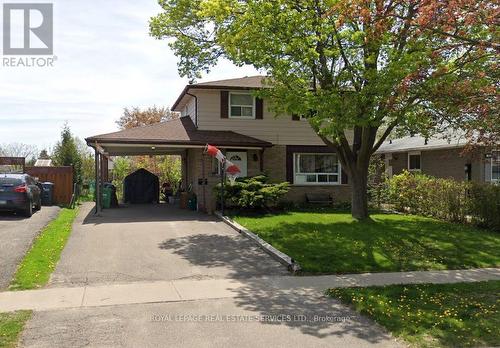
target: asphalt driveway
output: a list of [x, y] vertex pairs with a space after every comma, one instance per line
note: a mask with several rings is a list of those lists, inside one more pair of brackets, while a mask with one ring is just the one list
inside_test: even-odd
[[0, 212], [0, 290], [6, 288], [9, 284], [16, 270], [18, 265], [30, 247], [34, 238], [36, 237], [43, 227], [47, 225], [50, 221], [56, 217], [60, 209], [58, 206], [48, 207], [44, 207], [39, 211], [34, 213], [31, 218], [27, 218], [10, 213]]
[[[22, 347], [138, 347], [198, 347], [250, 347], [261, 346], [284, 347], [401, 347], [394, 339], [377, 325], [334, 300], [310, 289], [299, 290], [280, 286], [272, 280], [281, 277], [268, 277], [288, 274], [285, 268], [256, 246], [223, 223], [212, 217], [163, 205], [134, 206], [103, 211], [103, 217], [95, 217], [91, 212], [92, 204], [84, 204], [74, 224], [72, 233], [50, 282], [50, 287], [64, 287], [111, 284], [113, 288], [118, 283], [136, 282], [135, 287], [150, 281], [183, 279], [176, 283], [191, 283], [182, 291], [194, 288], [200, 292], [221, 291], [221, 288], [203, 288], [203, 279], [221, 279], [224, 283], [223, 290], [237, 279], [242, 285], [231, 298], [216, 297], [182, 301], [155, 303], [155, 296], [151, 297], [151, 303], [115, 305], [42, 311], [36, 311], [24, 330], [20, 343]], [[122, 296], [115, 288], [114, 295], [104, 294], [95, 299], [105, 303], [109, 296]], [[263, 286], [262, 277], [270, 281], [269, 286]], [[88, 287], [83, 297], [92, 298]]]
[[105, 210], [102, 217], [93, 216], [91, 202], [82, 206], [73, 227], [73, 231], [48, 285], [53, 287], [163, 280], [185, 279], [246, 278], [270, 275], [282, 275], [287, 274], [285, 267], [276, 261], [246, 238], [241, 236], [225, 224], [210, 216], [176, 208], [169, 205], [137, 205]]

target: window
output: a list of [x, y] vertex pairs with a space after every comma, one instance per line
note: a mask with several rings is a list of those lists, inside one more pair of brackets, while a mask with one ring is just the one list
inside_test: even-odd
[[500, 182], [500, 151], [495, 151], [492, 153], [491, 164], [491, 169], [492, 171], [491, 176], [491, 180], [493, 181]]
[[229, 99], [230, 113], [229, 118], [255, 118], [254, 97], [250, 94], [234, 93], [230, 93]]
[[408, 170], [411, 171], [421, 171], [421, 153], [419, 152], [411, 152], [409, 153], [408, 154]]
[[340, 173], [341, 171], [339, 162], [336, 154], [318, 154], [296, 153], [294, 155], [294, 184], [313, 185], [329, 185], [340, 184]]

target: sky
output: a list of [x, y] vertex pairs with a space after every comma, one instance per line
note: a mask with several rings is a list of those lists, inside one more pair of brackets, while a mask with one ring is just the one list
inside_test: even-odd
[[[89, 136], [117, 130], [116, 122], [125, 107], [171, 106], [189, 80], [179, 76], [177, 69], [178, 59], [169, 47], [166, 40], [156, 40], [149, 36], [148, 19], [162, 11], [156, 0], [45, 0], [40, 2], [52, 2], [54, 7], [54, 54], [57, 58], [52, 67], [6, 67], [0, 64], [0, 144], [18, 142], [36, 145], [39, 149], [52, 148], [59, 138], [62, 127], [66, 121], [74, 134], [82, 139]], [[210, 73], [204, 75], [200, 82], [259, 74], [251, 67], [237, 67], [227, 61], [221, 61]], [[8, 3], [37, 2], [9, 0]], [[0, 59], [6, 56], [0, 50]], [[6, 1], [0, 0], [0, 5]]]

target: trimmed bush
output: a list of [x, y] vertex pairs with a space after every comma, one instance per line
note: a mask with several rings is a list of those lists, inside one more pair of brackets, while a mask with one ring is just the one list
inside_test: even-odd
[[481, 226], [495, 230], [500, 231], [500, 185], [487, 185], [474, 183], [470, 185], [469, 193], [470, 201], [470, 211], [475, 223]]
[[[250, 208], [257, 209], [266, 208], [277, 205], [277, 204], [289, 190], [289, 186], [288, 182], [278, 183], [268, 183], [268, 177], [260, 174], [259, 176], [237, 179], [233, 185], [227, 183], [225, 186], [224, 201], [226, 206], [237, 208]], [[220, 183], [214, 189], [218, 201], [220, 201]]]
[[388, 200], [396, 210], [420, 215], [433, 217], [454, 222], [465, 222], [471, 219], [477, 224], [495, 230], [500, 230], [500, 187], [495, 185], [464, 182], [460, 182], [450, 179], [437, 178], [422, 174], [405, 171], [401, 174], [397, 175], [388, 180]]

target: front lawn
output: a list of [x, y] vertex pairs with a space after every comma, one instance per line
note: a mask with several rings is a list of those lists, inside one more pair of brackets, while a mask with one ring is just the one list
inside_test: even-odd
[[390, 214], [372, 214], [372, 222], [359, 222], [351, 218], [350, 213], [342, 213], [326, 210], [317, 212], [293, 212], [253, 216], [236, 215], [231, 217], [255, 233], [278, 249], [295, 259], [302, 266], [304, 273], [350, 273], [395, 271], [459, 269], [468, 268], [493, 267], [500, 266], [500, 234], [464, 225], [454, 224], [417, 216]]
[[329, 295], [351, 305], [359, 312], [368, 316], [392, 332], [394, 336], [405, 339], [411, 346], [420, 347], [462, 347], [497, 346], [500, 342], [500, 314], [499, 309], [500, 281], [491, 281], [487, 282], [451, 284], [394, 285], [382, 287], [348, 288], [337, 288], [328, 290]]
[[23, 329], [26, 322], [31, 316], [32, 311], [16, 311], [18, 312], [0, 313], [0, 347], [4, 347], [8, 348], [12, 347], [16, 347], [18, 340], [19, 335]]
[[31, 248], [25, 256], [17, 270], [8, 290], [22, 290], [38, 288], [46, 284], [58, 261], [61, 253], [66, 243], [71, 231], [73, 221], [78, 212], [78, 209], [73, 209], [63, 208], [56, 219], [49, 223], [35, 240]]

